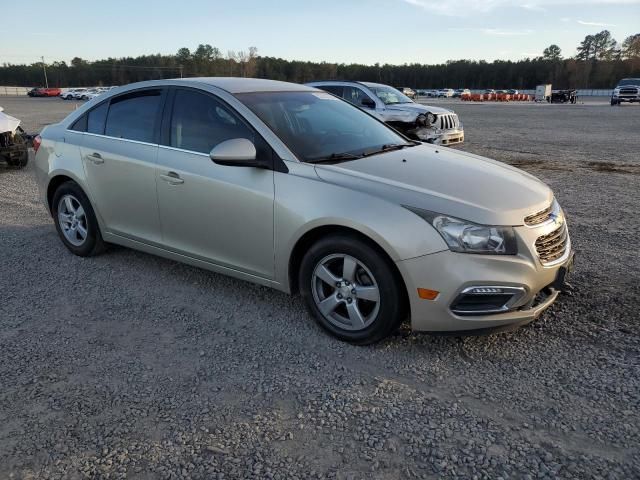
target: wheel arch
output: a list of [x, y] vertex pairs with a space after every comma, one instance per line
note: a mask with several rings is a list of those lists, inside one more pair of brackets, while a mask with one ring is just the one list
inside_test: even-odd
[[341, 225], [323, 225], [315, 227], [307, 231], [298, 239], [293, 248], [289, 257], [288, 276], [289, 289], [292, 294], [299, 293], [298, 276], [303, 256], [310, 246], [320, 239], [330, 235], [335, 235], [342, 234], [351, 235], [366, 243], [380, 253], [381, 257], [388, 263], [397, 281], [399, 281], [403, 287], [404, 297], [403, 299], [409, 307], [409, 294], [406, 283], [399, 269], [389, 253], [373, 239], [369, 236], [356, 229]]
[[55, 193], [59, 186], [68, 181], [71, 181], [77, 184], [82, 188], [75, 179], [67, 175], [63, 174], [58, 174], [51, 178], [47, 186], [46, 197], [48, 210], [52, 214], [52, 205], [53, 197]]

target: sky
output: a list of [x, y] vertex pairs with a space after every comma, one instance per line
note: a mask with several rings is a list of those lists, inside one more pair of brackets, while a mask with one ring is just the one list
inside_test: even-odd
[[22, 20], [3, 23], [0, 33], [0, 63], [34, 63], [44, 56], [47, 63], [57, 60], [69, 61], [76, 56], [89, 60], [157, 53], [170, 54], [185, 46], [193, 51], [201, 42], [217, 47], [224, 53], [257, 47], [259, 55], [301, 60], [368, 64], [441, 63], [451, 59], [514, 60], [541, 55], [544, 48], [554, 43], [560, 46], [564, 56], [574, 56], [576, 47], [585, 36], [607, 28], [620, 44], [627, 36], [640, 32], [640, 0], [463, 0], [459, 1], [439, 0], [232, 0], [184, 0], [177, 2], [138, 0], [62, 0], [52, 5], [50, 0], [29, 0], [27, 16], [21, 2], [0, 1], [2, 17]]

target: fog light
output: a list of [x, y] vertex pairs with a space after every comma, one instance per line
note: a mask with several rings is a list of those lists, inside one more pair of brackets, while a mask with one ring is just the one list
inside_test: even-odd
[[479, 294], [498, 294], [503, 293], [503, 289], [501, 288], [487, 287], [476, 287], [478, 288], [473, 288], [466, 293]]
[[495, 286], [472, 286], [464, 289], [456, 298], [450, 307], [452, 312], [458, 315], [480, 315], [506, 312], [512, 309], [523, 297], [526, 293], [525, 289], [521, 287]]

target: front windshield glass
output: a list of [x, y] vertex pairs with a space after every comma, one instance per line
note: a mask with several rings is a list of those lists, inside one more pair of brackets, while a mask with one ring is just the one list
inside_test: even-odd
[[636, 86], [640, 85], [640, 79], [638, 78], [634, 78], [636, 79], [624, 79], [619, 82], [618, 86], [627, 86], [631, 85]]
[[411, 99], [399, 91], [391, 87], [385, 86], [370, 86], [369, 89], [386, 105], [398, 104], [403, 103], [414, 103]]
[[300, 161], [309, 162], [336, 159], [340, 157], [358, 158], [392, 145], [407, 145], [407, 140], [382, 123], [362, 111], [358, 108], [326, 92], [303, 91], [305, 92], [265, 92], [237, 94], [236, 97], [259, 117], [288, 147]]

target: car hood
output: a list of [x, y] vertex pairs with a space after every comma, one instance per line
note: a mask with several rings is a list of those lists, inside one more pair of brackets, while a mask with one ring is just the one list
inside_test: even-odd
[[384, 121], [414, 122], [419, 114], [426, 114], [430, 112], [437, 115], [454, 113], [452, 111], [443, 108], [415, 103], [402, 103], [404, 104], [388, 105], [381, 111], [381, 115]]
[[416, 103], [401, 103], [403, 104], [391, 105], [386, 105], [384, 109], [391, 111], [405, 111], [414, 112], [417, 114], [430, 112], [436, 114], [444, 114], [453, 113], [452, 111], [441, 107], [438, 107]]
[[526, 216], [544, 209], [552, 202], [553, 194], [549, 187], [532, 175], [503, 163], [468, 153], [424, 144], [417, 146], [333, 165], [316, 165], [316, 172], [322, 180], [384, 198], [399, 204], [428, 210], [487, 225], [523, 225]]

